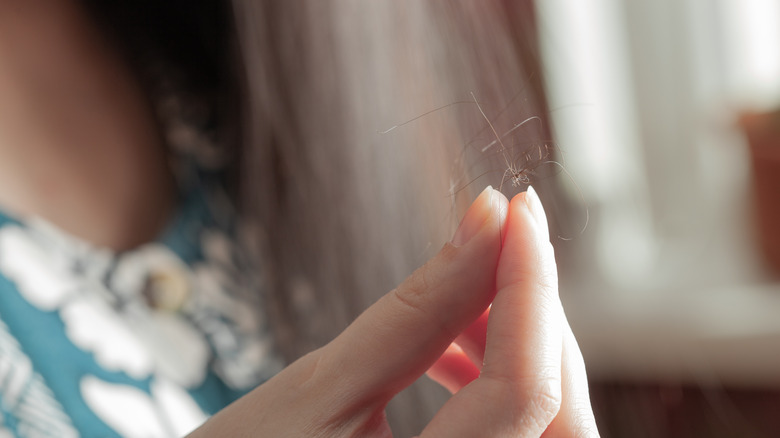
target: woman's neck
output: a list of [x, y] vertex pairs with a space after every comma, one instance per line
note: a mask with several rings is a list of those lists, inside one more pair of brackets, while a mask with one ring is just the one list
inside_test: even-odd
[[39, 216], [67, 231], [97, 245], [125, 249], [152, 239], [159, 231], [169, 216], [174, 202], [174, 185], [166, 163], [162, 142], [148, 102], [128, 69], [91, 24], [76, 2], [71, 0], [37, 1], [0, 1], [0, 207], [17, 216]]

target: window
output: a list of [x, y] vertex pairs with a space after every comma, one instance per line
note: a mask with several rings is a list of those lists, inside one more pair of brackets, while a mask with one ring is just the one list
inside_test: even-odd
[[747, 147], [736, 121], [741, 111], [765, 110], [780, 104], [780, 3], [770, 0], [665, 0], [643, 1], [615, 0], [547, 0], [537, 3], [552, 122], [568, 168], [585, 194], [592, 221], [584, 234], [563, 249], [575, 252], [576, 267], [563, 273], [562, 293], [592, 374], [701, 377], [704, 371], [726, 381], [747, 382], [777, 379], [780, 358], [765, 354], [770, 343], [780, 343], [780, 288], [765, 269], [756, 243], [751, 191], [751, 170]]

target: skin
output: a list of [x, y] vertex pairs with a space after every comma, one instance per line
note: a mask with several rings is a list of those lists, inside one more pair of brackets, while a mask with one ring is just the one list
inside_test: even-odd
[[384, 407], [393, 396], [426, 372], [454, 394], [422, 432], [420, 437], [589, 437], [598, 435], [589, 400], [584, 363], [558, 297], [556, 268], [543, 208], [533, 190], [516, 196], [509, 205], [502, 194], [488, 187], [472, 205], [452, 243], [446, 245], [440, 253], [366, 311], [331, 343], [293, 363], [283, 372], [213, 417], [190, 437], [229, 436], [324, 437], [364, 436], [383, 437], [392, 436], [384, 417]]
[[[532, 189], [509, 202], [502, 194], [488, 187], [473, 203], [452, 241], [441, 252], [366, 311], [335, 340], [290, 365], [278, 375], [223, 410], [192, 433], [192, 437], [235, 436], [307, 437], [392, 436], [383, 411], [391, 397], [426, 373], [454, 394], [422, 432], [420, 437], [537, 437], [599, 436], [590, 406], [584, 363], [558, 297], [556, 268], [544, 211]], [[173, 186], [151, 112], [126, 67], [101, 40], [72, 0], [0, 0], [0, 208], [23, 217], [37, 215], [92, 243], [116, 249], [129, 248], [153, 238], [168, 216], [173, 204]]]
[[167, 166], [161, 139], [152, 112], [139, 87], [127, 68], [72, 0], [0, 0], [0, 208], [18, 217], [39, 216], [73, 234], [97, 245], [119, 250], [130, 248], [154, 238], [169, 217], [174, 205], [174, 184]]

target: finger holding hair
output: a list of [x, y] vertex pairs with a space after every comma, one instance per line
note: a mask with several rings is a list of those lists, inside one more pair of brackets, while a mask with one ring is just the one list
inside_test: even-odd
[[249, 436], [391, 436], [384, 414], [385, 405], [398, 392], [415, 381], [444, 354], [455, 338], [483, 314], [495, 296], [496, 271], [501, 250], [501, 228], [505, 220], [508, 201], [500, 192], [488, 187], [469, 208], [451, 243], [446, 244], [439, 254], [415, 272], [396, 289], [387, 294], [362, 314], [340, 335], [329, 344], [301, 358], [263, 385], [216, 415], [191, 436], [225, 436], [225, 430]]
[[367, 310], [344, 332], [327, 346], [329, 356], [340, 361], [331, 367], [339, 372], [341, 384], [374, 391], [394, 393], [414, 382], [445, 352], [452, 341], [481, 315], [493, 299], [495, 292], [495, 273], [501, 248], [501, 228], [508, 202], [500, 192], [488, 187], [470, 207], [451, 243], [446, 245], [439, 254], [415, 272], [396, 289], [392, 291]]
[[562, 382], [563, 339], [567, 325], [558, 295], [556, 267], [543, 207], [532, 189], [517, 196], [510, 202], [503, 248], [497, 271], [497, 293], [490, 309], [483, 366], [479, 377], [461, 389], [449, 400], [423, 432], [421, 437], [471, 437], [475, 436], [508, 437], [540, 437], [559, 414], [564, 396]]

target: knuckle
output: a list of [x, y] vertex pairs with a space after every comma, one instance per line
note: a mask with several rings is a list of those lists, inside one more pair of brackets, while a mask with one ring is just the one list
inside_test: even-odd
[[444, 333], [448, 336], [453, 338], [458, 334], [435, 312], [431, 311], [425, 303], [425, 299], [420, 299], [418, 293], [408, 292], [408, 289], [399, 288], [394, 290], [391, 295], [402, 307], [416, 313], [421, 317], [420, 319], [425, 321], [435, 327], [436, 330]]
[[428, 298], [428, 292], [430, 288], [429, 274], [430, 266], [426, 264], [416, 270], [397, 288], [393, 292], [393, 296], [402, 303], [409, 307], [423, 312]]
[[535, 430], [545, 430], [559, 413], [562, 405], [561, 380], [553, 377], [537, 378], [532, 382], [520, 382], [503, 378], [494, 378], [498, 390], [503, 393], [502, 398], [505, 406], [510, 407], [507, 419], [512, 430], [521, 433], [530, 429]]
[[399, 287], [396, 292], [404, 301], [408, 301], [418, 303], [426, 297], [426, 292], [429, 288], [429, 283], [430, 269], [429, 264], [425, 264], [413, 272]]
[[287, 372], [292, 375], [295, 388], [305, 391], [311, 390], [311, 388], [319, 385], [322, 379], [322, 375], [327, 369], [326, 363], [327, 356], [323, 354], [324, 347], [306, 354], [297, 360], [287, 368]]
[[423, 316], [427, 316], [428, 311], [427, 311], [418, 297], [420, 292], [417, 290], [410, 290], [410, 288], [397, 288], [392, 291], [391, 297], [395, 299], [400, 305], [414, 312], [423, 314]]
[[541, 272], [537, 280], [537, 285], [541, 292], [549, 296], [558, 296], [558, 281], [557, 276]]
[[545, 244], [540, 252], [539, 259], [538, 279], [539, 284], [545, 287], [553, 290], [557, 290], [558, 283], [557, 266], [555, 260], [554, 251], [551, 243], [549, 242]]
[[558, 414], [562, 404], [561, 383], [559, 379], [548, 378], [538, 382], [532, 387], [527, 396], [527, 413], [541, 426], [548, 426]]
[[[437, 311], [435, 300], [440, 295], [436, 292], [441, 286], [442, 273], [440, 267], [432, 261], [420, 267], [413, 273], [397, 288], [392, 291], [390, 296], [404, 308], [420, 315], [424, 320], [433, 325], [438, 329], [453, 337], [457, 334], [441, 313]], [[446, 247], [436, 259], [451, 257]]]
[[572, 420], [574, 432], [576, 438], [599, 438], [599, 433], [595, 421], [591, 412], [583, 410], [579, 410], [574, 416], [574, 419]]

